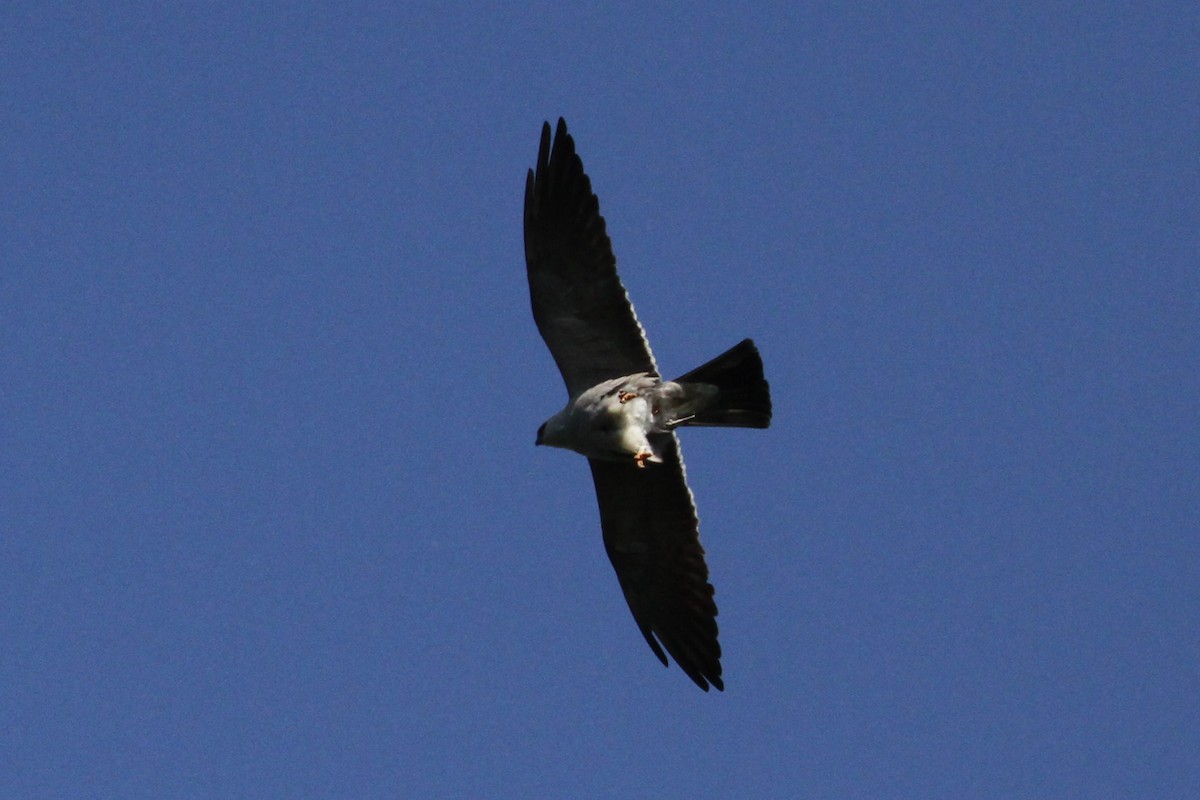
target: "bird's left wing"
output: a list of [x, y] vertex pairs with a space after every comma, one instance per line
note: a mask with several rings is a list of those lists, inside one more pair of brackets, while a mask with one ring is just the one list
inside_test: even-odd
[[549, 123], [543, 127], [536, 169], [528, 172], [524, 213], [524, 231], [528, 279], [534, 320], [559, 369], [571, 396], [609, 379], [644, 372], [658, 374], [647, 340], [620, 279], [599, 204], [564, 122], [560, 117], [552, 147]]
[[668, 662], [663, 647], [691, 679], [706, 692], [710, 684], [723, 691], [714, 594], [698, 533], [698, 519], [674, 433], [662, 435], [655, 444], [664, 461], [639, 468], [631, 461], [603, 461], [589, 458], [599, 505], [605, 546], [634, 619], [648, 644], [665, 666]]

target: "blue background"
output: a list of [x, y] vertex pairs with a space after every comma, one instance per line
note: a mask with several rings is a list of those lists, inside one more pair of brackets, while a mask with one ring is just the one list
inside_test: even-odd
[[[0, 797], [400, 797], [1192, 798], [1200, 781], [1200, 10], [1195, 3], [680, 4], [652, 11], [639, 4], [12, 4], [0, 16]], [[532, 447], [535, 430], [566, 398], [530, 316], [522, 251], [521, 198], [543, 120], [566, 116], [606, 215], [621, 271], [665, 373], [681, 373], [748, 335], [760, 343], [776, 404], [770, 431], [687, 430], [682, 440], [719, 604], [727, 692], [703, 694], [675, 667], [663, 670], [640, 639], [603, 552], [588, 469], [577, 455]]]

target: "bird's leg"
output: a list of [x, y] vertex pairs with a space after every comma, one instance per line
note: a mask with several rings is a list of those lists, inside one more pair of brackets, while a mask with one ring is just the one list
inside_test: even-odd
[[637, 394], [633, 392], [623, 392], [618, 395], [618, 399], [621, 404], [624, 404], [636, 398]]
[[637, 468], [645, 468], [647, 459], [648, 460], [653, 457], [653, 452], [640, 452], [634, 455], [634, 461]]

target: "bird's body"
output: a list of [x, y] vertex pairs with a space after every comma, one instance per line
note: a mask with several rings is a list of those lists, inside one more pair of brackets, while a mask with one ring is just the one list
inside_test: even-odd
[[546, 421], [540, 429], [536, 443], [569, 449], [591, 458], [620, 461], [632, 458], [640, 465], [648, 461], [661, 463], [661, 455], [654, 451], [649, 435], [665, 433], [670, 430], [669, 422], [663, 416], [661, 399], [668, 385], [645, 373], [608, 380], [588, 389], [570, 400], [566, 407]]
[[758, 351], [749, 339], [673, 381], [662, 380], [643, 330], [617, 274], [603, 218], [564, 121], [560, 118], [552, 149], [550, 126], [544, 125], [536, 170], [529, 170], [525, 202], [525, 235], [527, 272], [535, 321], [564, 378], [569, 402], [539, 428], [537, 443], [576, 451], [588, 458], [596, 489], [605, 546], [631, 611], [645, 639], [664, 665], [667, 651], [699, 687], [723, 689], [713, 592], [698, 535], [698, 518], [686, 480], [675, 431], [682, 426], [768, 427], [772, 406]]
[[591, 458], [620, 461], [632, 458], [637, 466], [647, 461], [661, 463], [661, 454], [654, 446], [661, 436], [685, 425], [702, 425], [732, 427], [767, 427], [770, 419], [770, 404], [757, 350], [749, 339], [678, 381], [665, 381], [651, 373], [639, 373], [607, 380], [585, 390], [570, 399], [566, 407], [546, 421], [539, 430], [537, 443], [569, 449]]

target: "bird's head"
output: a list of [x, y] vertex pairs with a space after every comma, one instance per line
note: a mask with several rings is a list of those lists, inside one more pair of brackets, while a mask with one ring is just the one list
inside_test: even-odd
[[569, 407], [548, 418], [538, 429], [535, 445], [564, 448], [570, 449], [570, 420]]

